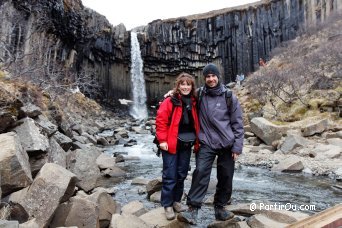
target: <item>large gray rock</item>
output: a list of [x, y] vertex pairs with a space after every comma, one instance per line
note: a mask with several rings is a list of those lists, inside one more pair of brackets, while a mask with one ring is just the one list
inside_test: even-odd
[[256, 214], [258, 215], [253, 215], [252, 217], [247, 220], [247, 223], [250, 227], [255, 228], [263, 227], [264, 228], [272, 228], [276, 227], [278, 228], [285, 227], [289, 224], [285, 223], [282, 223], [269, 218], [267, 216], [260, 214]]
[[14, 131], [19, 135], [20, 141], [23, 147], [27, 153], [40, 151], [41, 152], [46, 152], [49, 147], [49, 143], [47, 138], [43, 135], [41, 134], [39, 129], [36, 125], [33, 119], [27, 117], [19, 121], [21, 124], [15, 128], [14, 127]]
[[153, 193], [154, 193], [161, 190], [162, 188], [162, 182], [161, 178], [157, 178], [159, 179], [156, 179], [149, 181], [147, 185], [146, 186], [146, 190], [149, 198]]
[[272, 168], [272, 171], [291, 172], [301, 172], [304, 168], [303, 164], [299, 159], [298, 161], [298, 157], [294, 156], [291, 156], [287, 158], [283, 160], [282, 160], [276, 165]]
[[115, 158], [112, 157], [107, 154], [103, 153], [101, 153], [96, 160], [96, 162], [99, 168], [101, 169], [105, 169], [115, 167], [116, 161], [115, 163]]
[[50, 138], [49, 140], [50, 144], [50, 148], [48, 150], [48, 162], [57, 164], [65, 168], [66, 168], [66, 153], [63, 149], [57, 142], [54, 138]]
[[22, 115], [26, 117], [34, 118], [41, 114], [42, 113], [40, 108], [39, 107], [35, 105], [30, 103], [31, 104], [26, 104], [25, 106], [21, 107], [20, 111], [24, 114]]
[[251, 121], [251, 131], [263, 141], [268, 145], [272, 145], [272, 141], [279, 140], [284, 135], [287, 130], [287, 128], [278, 126], [261, 117], [256, 117], [258, 118], [253, 118]]
[[329, 138], [331, 139], [327, 139], [327, 141], [330, 145], [334, 145], [342, 148], [342, 139], [340, 138]]
[[289, 136], [285, 138], [285, 140], [279, 149], [285, 153], [291, 152], [293, 150], [298, 147], [302, 147], [308, 144], [309, 141], [302, 137], [298, 135], [289, 135]]
[[50, 227], [68, 227], [73, 226], [87, 228], [100, 228], [99, 217], [99, 212], [98, 208], [96, 204], [85, 197], [78, 196], [73, 197], [67, 202], [60, 204], [51, 222]]
[[17, 190], [28, 186], [32, 183], [32, 179], [31, 172], [28, 155], [23, 149], [17, 136], [14, 132], [8, 132], [10, 133], [0, 134], [0, 174], [1, 180], [0, 184], [3, 195], [6, 195]]
[[140, 216], [148, 211], [144, 208], [144, 204], [138, 201], [132, 201], [122, 207], [122, 215], [124, 215], [131, 214], [136, 216]]
[[32, 219], [24, 223], [21, 223], [19, 226], [19, 228], [40, 228], [38, 222], [37, 224], [36, 219]]
[[98, 178], [101, 176], [100, 170], [96, 164], [96, 160], [101, 153], [97, 148], [93, 147], [88, 149], [78, 149], [74, 151], [69, 152], [71, 156], [68, 162], [68, 168], [71, 172], [75, 173], [80, 181], [76, 185], [87, 192], [97, 187], [96, 183]]
[[112, 217], [111, 222], [109, 228], [123, 228], [121, 227], [130, 228], [151, 228], [152, 226], [147, 224], [146, 222], [139, 218], [133, 215], [129, 214], [122, 215], [116, 214], [115, 213]]
[[58, 144], [66, 151], [67, 151], [71, 148], [72, 144], [73, 141], [67, 136], [63, 134], [58, 131], [54, 133], [52, 137], [54, 138], [52, 139], [55, 139]]
[[98, 213], [99, 223], [101, 227], [108, 227], [110, 223], [112, 216], [117, 210], [120, 206], [113, 199], [104, 189], [100, 190], [99, 190], [87, 197], [87, 199], [95, 203], [96, 204], [98, 209]]
[[334, 172], [336, 176], [336, 180], [342, 181], [342, 167], [337, 169], [334, 171]]
[[341, 156], [342, 152], [342, 147], [328, 144], [329, 145], [321, 144], [317, 143], [314, 148], [315, 149], [312, 149], [311, 153], [316, 154], [316, 157], [322, 159], [328, 159], [326, 158], [333, 159], [338, 158]]
[[163, 227], [167, 226], [172, 222], [168, 220], [167, 221], [165, 214], [164, 208], [162, 207], [158, 207], [158, 208], [151, 210], [148, 212], [138, 217], [142, 220], [147, 224], [153, 227]]
[[46, 152], [35, 152], [37, 153], [33, 153], [29, 154], [29, 159], [31, 170], [32, 177], [35, 178], [35, 177], [41, 168], [47, 163], [48, 163], [48, 156]]
[[35, 119], [37, 124], [42, 130], [48, 137], [52, 136], [56, 131], [57, 133], [58, 127], [56, 125], [51, 122], [50, 122], [48, 118], [42, 115], [40, 115]]
[[19, 223], [18, 221], [14, 221], [0, 220], [0, 228], [19, 228]]
[[324, 119], [308, 125], [301, 128], [302, 134], [304, 137], [311, 136], [317, 133], [321, 133], [328, 129], [329, 125], [329, 123], [327, 119]]
[[50, 163], [46, 163], [42, 168], [33, 182], [31, 186], [28, 190], [25, 198], [20, 203], [28, 213], [30, 216], [30, 218], [35, 218], [40, 227], [46, 227], [49, 223], [59, 204], [68, 200], [73, 194], [77, 180], [76, 175], [56, 164]]

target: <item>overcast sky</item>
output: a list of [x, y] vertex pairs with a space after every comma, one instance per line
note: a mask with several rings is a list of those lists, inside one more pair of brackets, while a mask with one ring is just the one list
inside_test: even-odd
[[127, 30], [130, 30], [135, 27], [142, 25], [146, 25], [150, 22], [157, 19], [163, 19], [172, 18], [207, 12], [214, 10], [245, 4], [258, 1], [256, 0], [167, 0], [169, 1], [161, 0], [123, 0], [119, 1], [107, 0], [82, 0], [83, 4], [87, 7], [92, 9], [105, 16], [112, 25], [117, 25], [121, 23], [125, 24]]

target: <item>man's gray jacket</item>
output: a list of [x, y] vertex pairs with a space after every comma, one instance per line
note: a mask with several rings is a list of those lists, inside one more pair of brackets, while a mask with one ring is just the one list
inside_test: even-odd
[[213, 149], [231, 149], [232, 152], [237, 153], [242, 153], [244, 134], [241, 106], [236, 96], [233, 94], [231, 103], [232, 107], [228, 108], [225, 94], [227, 89], [221, 84], [215, 88], [203, 88], [203, 96], [201, 99], [199, 106], [200, 131], [199, 136], [200, 143], [208, 146]]

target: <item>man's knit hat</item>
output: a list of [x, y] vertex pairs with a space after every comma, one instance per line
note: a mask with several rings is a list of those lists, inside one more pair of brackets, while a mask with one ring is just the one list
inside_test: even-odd
[[218, 78], [220, 77], [220, 73], [219, 70], [215, 64], [211, 63], [210, 63], [204, 67], [203, 72], [203, 76], [205, 77], [209, 74], [213, 74], [217, 76]]

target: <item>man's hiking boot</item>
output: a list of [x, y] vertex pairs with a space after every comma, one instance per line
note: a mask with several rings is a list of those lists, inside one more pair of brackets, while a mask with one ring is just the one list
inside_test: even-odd
[[189, 206], [189, 209], [186, 211], [179, 213], [177, 217], [177, 220], [190, 224], [195, 225], [197, 224], [198, 210], [198, 208], [193, 207]]
[[173, 208], [174, 207], [165, 207], [165, 213], [167, 220], [173, 220], [175, 218], [175, 214]]
[[174, 202], [173, 205], [174, 212], [175, 210], [177, 213], [186, 211], [187, 207], [186, 209], [186, 206], [179, 202]]
[[231, 212], [227, 210], [223, 207], [216, 207], [215, 205], [215, 216], [216, 220], [225, 221], [230, 219], [234, 217], [234, 214]]

